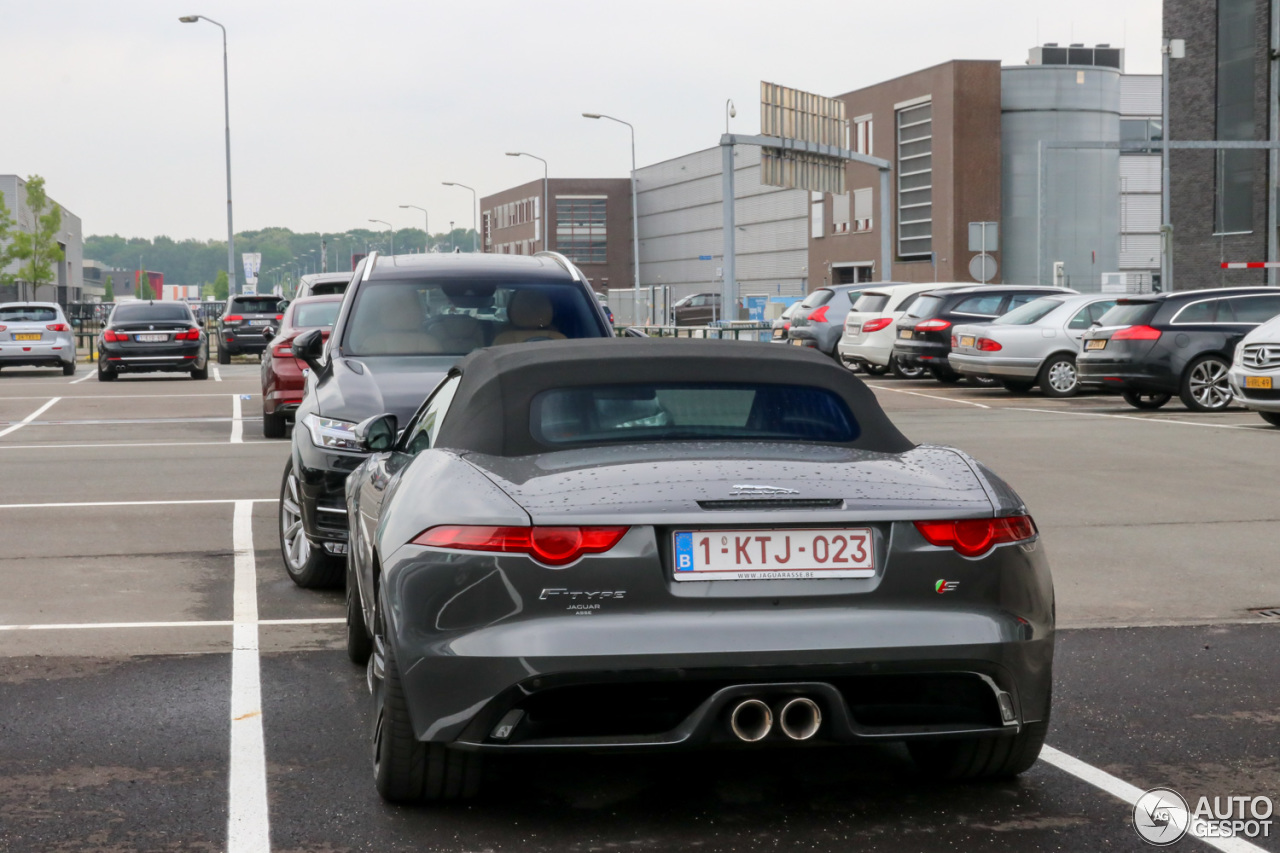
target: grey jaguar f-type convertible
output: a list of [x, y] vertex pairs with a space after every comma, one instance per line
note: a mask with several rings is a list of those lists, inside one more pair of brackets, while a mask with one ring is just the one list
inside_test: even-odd
[[758, 748], [905, 741], [921, 770], [948, 778], [1006, 777], [1029, 768], [1041, 749], [1049, 720], [1054, 631], [1054, 591], [1039, 534], [1021, 499], [1001, 479], [958, 449], [912, 444], [893, 426], [861, 380], [811, 351], [724, 341], [601, 340], [522, 344], [478, 350], [456, 366], [402, 429], [393, 414], [369, 419], [356, 428], [357, 441], [372, 454], [346, 481], [352, 541], [348, 572], [348, 652], [367, 667], [374, 700], [373, 757], [377, 790], [392, 802], [459, 797], [476, 790], [485, 754], [567, 750], [620, 751], [719, 747]]

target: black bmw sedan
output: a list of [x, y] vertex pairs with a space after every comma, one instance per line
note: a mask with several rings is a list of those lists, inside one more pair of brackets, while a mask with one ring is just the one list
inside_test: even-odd
[[1235, 347], [1248, 332], [1280, 312], [1280, 293], [1271, 287], [1207, 289], [1121, 298], [1114, 307], [1100, 318], [1098, 327], [1086, 332], [1077, 365], [1080, 382], [1120, 391], [1128, 404], [1139, 409], [1159, 409], [1176, 394], [1188, 410], [1204, 412], [1224, 410], [1234, 401], [1228, 378]]
[[459, 359], [478, 348], [511, 343], [612, 336], [612, 328], [586, 279], [571, 262], [557, 253], [517, 256], [486, 254], [433, 254], [385, 256], [373, 253], [357, 266], [327, 343], [316, 328], [293, 339], [292, 354], [310, 365], [304, 396], [295, 413], [291, 457], [282, 478], [279, 523], [281, 549], [287, 571], [295, 583], [308, 588], [342, 584], [350, 525], [343, 498], [344, 481], [366, 456], [353, 437], [354, 426], [369, 417], [389, 411], [405, 421]]
[[195, 379], [208, 379], [209, 341], [187, 303], [170, 301], [139, 301], [116, 304], [99, 338], [99, 353], [97, 375], [98, 381], [113, 381], [122, 373], [162, 372], [187, 372]]

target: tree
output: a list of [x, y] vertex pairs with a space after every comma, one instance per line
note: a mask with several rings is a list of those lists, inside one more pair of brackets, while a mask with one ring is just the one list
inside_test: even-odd
[[109, 274], [106, 279], [105, 284], [104, 301], [108, 303], [114, 302], [113, 279]]
[[13, 260], [13, 244], [9, 241], [10, 233], [13, 223], [13, 218], [5, 202], [3, 194], [0, 194], [0, 286], [12, 285], [16, 277], [12, 274], [6, 273], [6, 269]]
[[229, 295], [229, 289], [228, 276], [226, 270], [219, 270], [215, 278], [213, 285], [213, 296], [216, 301], [223, 301], [227, 299]]
[[61, 228], [61, 208], [49, 200], [44, 190], [45, 180], [37, 175], [30, 175], [27, 180], [27, 205], [32, 214], [36, 224], [31, 232], [17, 231], [14, 235], [11, 255], [20, 262], [17, 279], [31, 284], [33, 299], [40, 286], [53, 283], [55, 279], [53, 263], [64, 259], [64, 251], [56, 240]]
[[144, 270], [140, 270], [138, 274], [139, 276], [137, 291], [137, 297], [142, 300], [153, 300], [155, 295], [152, 289], [148, 273]]

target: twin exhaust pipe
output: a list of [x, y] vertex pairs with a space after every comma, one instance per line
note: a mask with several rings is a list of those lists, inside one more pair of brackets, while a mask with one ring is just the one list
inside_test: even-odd
[[773, 730], [776, 716], [777, 726], [786, 737], [795, 741], [803, 741], [812, 738], [820, 730], [822, 719], [821, 711], [817, 703], [806, 697], [796, 697], [776, 704], [773, 708], [760, 699], [751, 698], [738, 702], [732, 709], [729, 720], [730, 728], [734, 735], [743, 742], [757, 742], [764, 739]]

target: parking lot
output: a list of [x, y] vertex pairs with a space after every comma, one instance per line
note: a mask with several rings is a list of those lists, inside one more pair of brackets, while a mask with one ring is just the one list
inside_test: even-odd
[[[369, 704], [364, 671], [349, 664], [342, 647], [342, 593], [298, 590], [287, 578], [278, 553], [275, 500], [289, 444], [261, 438], [258, 365], [248, 362], [219, 367], [207, 381], [147, 375], [100, 384], [83, 364], [73, 378], [45, 370], [6, 369], [0, 377], [1, 530], [0, 597], [0, 849], [10, 851], [241, 850], [245, 851], [936, 850], [1143, 850], [1127, 799], [1154, 786], [1170, 786], [1186, 797], [1279, 796], [1280, 586], [1274, 553], [1280, 521], [1273, 468], [1280, 432], [1244, 410], [1196, 416], [1175, 405], [1145, 413], [1103, 394], [1063, 400], [927, 382], [869, 379], [889, 414], [913, 441], [960, 446], [993, 468], [1022, 493], [1043, 534], [1055, 576], [1059, 628], [1053, 725], [1042, 761], [1015, 782], [950, 785], [923, 782], [899, 747], [777, 751], [739, 750], [650, 757], [521, 758], [493, 763], [492, 781], [475, 802], [410, 809], [387, 806], [374, 791], [369, 755]], [[1213, 843], [1221, 850], [1280, 849], [1274, 837]], [[1178, 847], [1210, 850], [1206, 841], [1187, 837]]]

